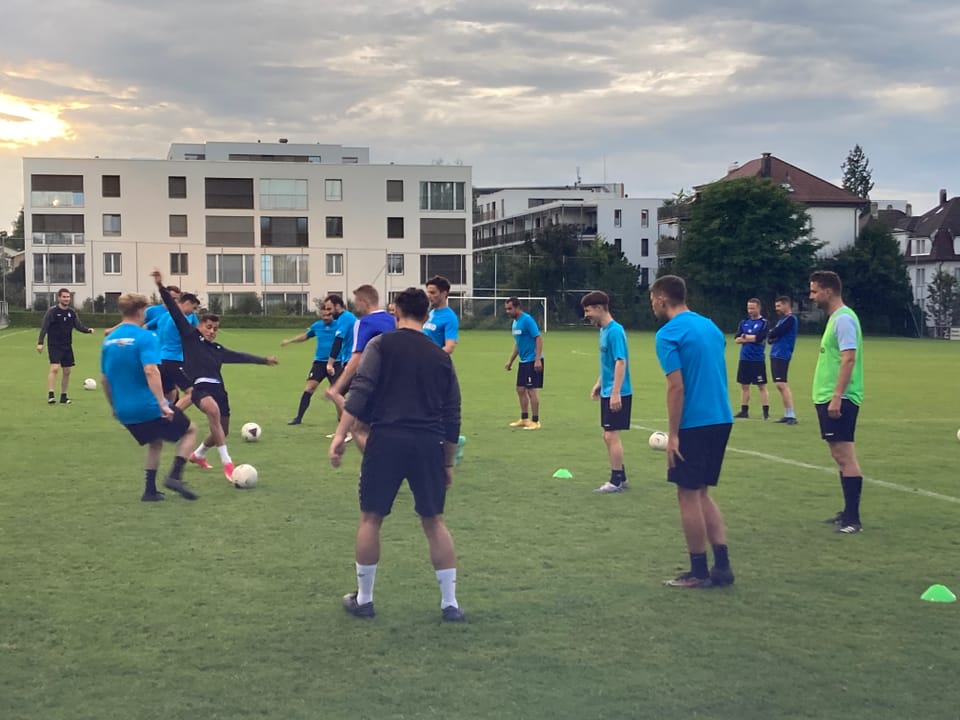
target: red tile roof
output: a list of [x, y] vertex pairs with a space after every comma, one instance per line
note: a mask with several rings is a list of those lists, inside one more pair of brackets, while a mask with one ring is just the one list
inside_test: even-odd
[[[774, 156], [754, 159], [735, 169], [730, 170], [722, 180], [726, 180], [747, 177], [768, 177], [771, 181], [792, 189], [791, 200], [809, 205], [858, 206], [867, 202], [865, 199], [832, 184]], [[769, 168], [765, 173], [764, 169], [765, 161], [769, 161]]]

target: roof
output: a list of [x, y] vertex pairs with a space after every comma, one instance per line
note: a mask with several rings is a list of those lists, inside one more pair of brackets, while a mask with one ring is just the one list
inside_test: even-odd
[[911, 229], [911, 235], [933, 237], [941, 230], [949, 231], [952, 236], [960, 235], [960, 197], [954, 197], [917, 218], [915, 223]]
[[766, 154], [761, 158], [757, 158], [729, 171], [722, 180], [727, 180], [748, 177], [768, 178], [772, 181], [785, 187], [791, 191], [791, 200], [810, 205], [859, 206], [864, 204], [867, 200], [780, 159], [770, 154]]

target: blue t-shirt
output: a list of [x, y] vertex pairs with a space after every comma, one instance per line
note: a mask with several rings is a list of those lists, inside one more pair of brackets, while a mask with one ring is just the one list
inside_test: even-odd
[[532, 362], [536, 360], [536, 338], [541, 335], [535, 320], [527, 312], [522, 312], [519, 317], [514, 320], [512, 324], [512, 332], [518, 352], [520, 362]]
[[312, 324], [306, 333], [307, 338], [316, 338], [315, 362], [321, 362], [326, 363], [329, 358], [333, 343], [336, 335], [337, 323], [333, 321], [327, 323], [322, 320], [318, 320]]
[[601, 327], [599, 337], [600, 359], [600, 377], [601, 381], [600, 396], [608, 399], [612, 393], [616, 361], [621, 359], [625, 361], [625, 370], [623, 382], [620, 391], [621, 396], [632, 395], [630, 377], [628, 348], [624, 328], [613, 319], [606, 327]]
[[146, 307], [144, 324], [149, 330], [156, 331], [159, 320], [167, 311], [166, 307], [161, 303], [159, 304]]
[[741, 321], [738, 327], [737, 336], [746, 335], [756, 335], [756, 340], [752, 343], [740, 344], [740, 359], [746, 361], [765, 361], [765, 341], [769, 325], [765, 318], [760, 317], [756, 319], [747, 318]]
[[781, 318], [769, 334], [771, 344], [770, 357], [786, 360], [791, 360], [798, 332], [799, 321], [795, 315], [791, 314]]
[[161, 358], [157, 339], [152, 332], [131, 323], [123, 323], [104, 340], [101, 355], [101, 371], [109, 383], [115, 412], [119, 421], [126, 425], [151, 421], [160, 418], [162, 414], [156, 399], [148, 386], [144, 371], [145, 365], [159, 365]]
[[690, 310], [677, 314], [656, 333], [656, 353], [663, 372], [667, 375], [680, 370], [684, 386], [684, 403], [680, 425], [681, 429], [733, 422], [728, 392], [725, 356], [725, 340], [723, 332], [710, 320]]
[[438, 309], [431, 309], [427, 320], [423, 326], [423, 332], [435, 343], [440, 347], [444, 347], [446, 340], [450, 339], [457, 343], [458, 339], [458, 330], [459, 322], [456, 313], [449, 307]]
[[[170, 313], [166, 312], [157, 319], [156, 333], [160, 347], [161, 360], [183, 361], [183, 353], [180, 333]], [[196, 313], [191, 313], [185, 317], [192, 326], [197, 327], [199, 323]]]
[[340, 352], [336, 361], [345, 365], [349, 360], [352, 354], [354, 338], [354, 327], [357, 320], [355, 315], [349, 311], [345, 311], [339, 315], [335, 321], [335, 337], [343, 339]]
[[354, 341], [352, 349], [352, 353], [362, 353], [368, 342], [378, 335], [396, 329], [396, 321], [394, 316], [381, 309], [361, 317], [354, 327]]

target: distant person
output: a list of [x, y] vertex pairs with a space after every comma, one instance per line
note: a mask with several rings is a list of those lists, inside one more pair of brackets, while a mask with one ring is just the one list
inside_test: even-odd
[[80, 320], [76, 311], [71, 307], [72, 295], [69, 289], [62, 288], [57, 291], [57, 303], [46, 311], [38, 337], [37, 352], [42, 353], [46, 339], [50, 366], [48, 376], [48, 404], [56, 404], [55, 388], [58, 372], [62, 371], [59, 404], [72, 404], [68, 394], [68, 388], [71, 371], [75, 364], [75, 358], [72, 345], [72, 334], [74, 329], [85, 334], [93, 334], [93, 330], [85, 326]]
[[422, 289], [409, 288], [398, 294], [395, 301], [399, 318], [399, 329], [372, 338], [365, 348], [328, 455], [334, 468], [339, 466], [344, 452], [346, 435], [356, 419], [369, 423], [370, 434], [362, 462], [359, 486], [360, 520], [355, 549], [357, 590], [343, 596], [343, 608], [355, 617], [374, 617], [373, 590], [380, 557], [380, 531], [384, 518], [390, 513], [401, 484], [406, 479], [414, 498], [414, 507], [429, 545], [429, 554], [441, 592], [441, 619], [452, 623], [465, 620], [456, 597], [456, 558], [453, 540], [443, 520], [447, 489], [452, 483], [461, 416], [461, 398], [453, 361], [421, 332], [430, 304]]
[[458, 342], [458, 335], [459, 321], [455, 312], [449, 307], [448, 298], [451, 286], [449, 281], [441, 276], [435, 276], [427, 280], [425, 287], [427, 295], [430, 301], [431, 309], [428, 317], [423, 326], [423, 332], [436, 344], [447, 353], [452, 355]]
[[[161, 301], [159, 303], [148, 306], [145, 312], [143, 326], [145, 327], [149, 325], [148, 329], [156, 332], [156, 323], [161, 315], [167, 312], [165, 307]], [[180, 299], [181, 292], [179, 287], [172, 285], [167, 285], [167, 289], [176, 301]], [[118, 324], [104, 330], [104, 335], [108, 336], [121, 324]]]
[[776, 299], [775, 306], [777, 313], [781, 316], [776, 326], [768, 332], [768, 341], [771, 345], [770, 352], [770, 369], [775, 386], [781, 395], [784, 407], [784, 416], [775, 422], [790, 425], [797, 424], [791, 389], [788, 384], [788, 371], [791, 358], [794, 351], [799, 325], [797, 317], [792, 313], [792, 300], [789, 296], [781, 295]]
[[517, 427], [527, 430], [537, 430], [541, 428], [539, 412], [540, 403], [537, 391], [543, 387], [544, 375], [543, 339], [536, 322], [528, 313], [524, 312], [519, 298], [511, 297], [505, 301], [505, 313], [513, 320], [511, 330], [515, 345], [508, 361], [505, 365], [505, 370], [509, 372], [515, 359], [519, 358], [516, 380], [516, 390], [519, 401], [521, 416], [519, 420], [509, 423], [510, 427]]
[[621, 324], [615, 321], [609, 310], [609, 296], [601, 290], [587, 293], [581, 300], [585, 316], [599, 329], [600, 375], [591, 391], [591, 398], [600, 400], [600, 420], [610, 464], [610, 479], [593, 491], [599, 493], [617, 493], [628, 488], [624, 463], [624, 452], [619, 432], [630, 429], [632, 397], [627, 341], [625, 332]]
[[164, 441], [177, 443], [176, 457], [163, 485], [190, 500], [198, 498], [182, 481], [182, 473], [198, 430], [179, 409], [170, 406], [163, 394], [159, 366], [160, 356], [158, 342], [153, 334], [141, 327], [148, 301], [143, 294], [123, 294], [117, 301], [123, 320], [104, 341], [101, 356], [102, 384], [105, 397], [116, 419], [123, 424], [140, 445], [147, 445], [145, 460], [145, 488], [141, 499], [146, 503], [164, 500], [156, 485], [156, 477]]
[[[339, 378], [352, 355], [354, 328], [358, 318], [346, 308], [341, 295], [332, 293], [325, 298], [324, 305], [331, 312], [335, 325], [335, 333], [334, 340], [327, 363], [327, 374], [333, 380], [330, 384], [331, 388]], [[338, 421], [342, 413], [342, 405], [335, 403]], [[333, 439], [334, 433], [327, 434], [326, 439]], [[352, 440], [352, 435], [348, 433], [348, 441]]]
[[[681, 522], [690, 558], [690, 570], [666, 582], [668, 586], [684, 588], [706, 588], [729, 585], [735, 581], [729, 561], [725, 523], [719, 507], [709, 493], [709, 488], [717, 485], [733, 421], [728, 396], [724, 335], [711, 320], [689, 310], [686, 304], [686, 285], [681, 277], [667, 275], [656, 279], [650, 290], [651, 305], [658, 319], [669, 321], [656, 333], [656, 354], [667, 381], [668, 441], [666, 450], [669, 482], [676, 483]], [[707, 541], [712, 545], [715, 561], [712, 570], [707, 567]]]
[[863, 339], [859, 319], [853, 310], [844, 304], [842, 296], [842, 284], [838, 275], [830, 271], [816, 271], [810, 277], [810, 299], [829, 316], [822, 338], [813, 381], [813, 397], [819, 421], [822, 438], [829, 443], [831, 455], [838, 467], [845, 507], [827, 522], [837, 526], [836, 532], [843, 534], [855, 534], [862, 531], [860, 508], [863, 480], [855, 449], [855, 430], [864, 391], [863, 374]]
[[734, 341], [741, 345], [737, 377], [737, 381], [741, 387], [741, 410], [734, 418], [749, 418], [750, 384], [758, 385], [764, 421], [769, 418], [769, 396], [768, 392], [765, 356], [765, 341], [769, 326], [767, 320], [761, 316], [761, 301], [755, 297], [747, 301], [747, 318], [741, 321]]
[[334, 383], [336, 368], [331, 373], [328, 367], [336, 334], [336, 324], [333, 317], [332, 304], [324, 301], [318, 311], [319, 320], [315, 322], [303, 333], [292, 338], [281, 340], [281, 348], [293, 343], [300, 343], [312, 338], [316, 338], [316, 345], [313, 363], [307, 377], [306, 384], [301, 396], [297, 414], [288, 424], [293, 425], [300, 425], [304, 415], [310, 404], [312, 396], [321, 382], [325, 380], [330, 384]]

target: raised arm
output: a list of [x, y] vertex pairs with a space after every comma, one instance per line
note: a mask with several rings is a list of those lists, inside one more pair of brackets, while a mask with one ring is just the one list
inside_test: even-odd
[[191, 338], [197, 332], [184, 315], [177, 302], [163, 284], [160, 272], [155, 270], [152, 275], [157, 285], [159, 294], [172, 319], [175, 323], [181, 338]]

